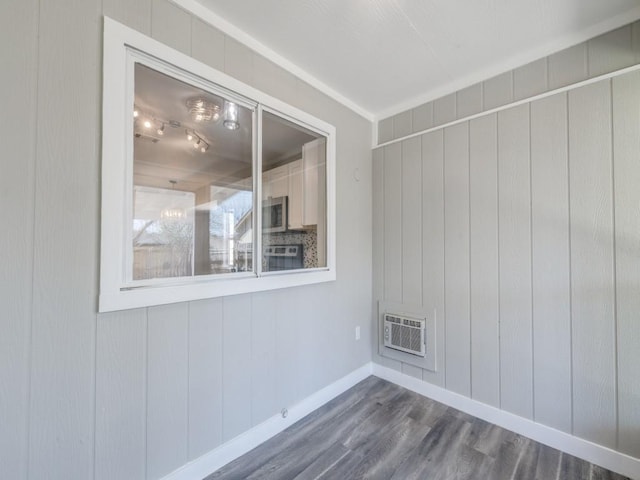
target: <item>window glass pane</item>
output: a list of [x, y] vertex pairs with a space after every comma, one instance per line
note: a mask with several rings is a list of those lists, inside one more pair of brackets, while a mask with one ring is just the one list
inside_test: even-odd
[[262, 236], [263, 246], [262, 267], [264, 271], [274, 271], [327, 267], [326, 250], [326, 139], [319, 134], [269, 112], [263, 112], [262, 125]]
[[252, 166], [253, 160], [253, 109], [241, 105], [221, 93], [201, 89], [136, 62], [133, 114], [133, 212], [131, 280], [231, 273], [253, 270], [252, 214], [253, 196]]

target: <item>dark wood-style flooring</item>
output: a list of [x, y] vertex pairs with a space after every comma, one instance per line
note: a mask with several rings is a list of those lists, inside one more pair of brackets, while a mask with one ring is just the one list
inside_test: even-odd
[[222, 479], [298, 480], [329, 479], [345, 480], [358, 479], [402, 480], [418, 479], [439, 480], [469, 479], [496, 480], [508, 479], [525, 480], [622, 480], [626, 478], [584, 461], [463, 413], [398, 386], [372, 376], [363, 381], [260, 446], [208, 476], [205, 480]]

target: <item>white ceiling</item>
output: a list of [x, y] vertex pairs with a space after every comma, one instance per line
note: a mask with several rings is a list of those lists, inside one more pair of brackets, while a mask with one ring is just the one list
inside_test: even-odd
[[640, 17], [640, 0], [235, 0], [173, 0], [185, 6], [189, 3], [213, 12], [209, 20], [218, 18], [218, 27], [248, 43], [262, 53], [276, 52], [274, 56], [298, 67], [304, 73], [312, 77], [335, 98], [343, 99], [358, 111], [372, 118], [389, 115], [451, 92], [587, 39]]

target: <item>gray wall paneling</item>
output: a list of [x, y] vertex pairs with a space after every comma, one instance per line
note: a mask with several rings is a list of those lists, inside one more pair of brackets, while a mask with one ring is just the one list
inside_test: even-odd
[[107, 16], [136, 30], [147, 35], [151, 35], [151, 20], [152, 0], [102, 0], [102, 13]]
[[455, 93], [439, 98], [433, 102], [433, 109], [434, 125], [440, 125], [456, 120], [456, 94]]
[[254, 53], [253, 58], [253, 67], [254, 87], [268, 94], [276, 97], [288, 103], [295, 104], [296, 89], [297, 81], [296, 77], [271, 61], [260, 55]]
[[567, 94], [559, 94], [531, 103], [531, 164], [532, 232], [533, 357], [534, 361], [534, 421], [571, 433], [571, 315], [570, 292], [568, 160]]
[[469, 396], [471, 392], [470, 363], [470, 311], [469, 300], [470, 292], [469, 257], [469, 124], [466, 122], [444, 129], [444, 180], [445, 262], [445, 322], [446, 388], [460, 394]]
[[546, 57], [523, 66], [515, 70], [513, 79], [514, 85], [514, 100], [518, 100], [536, 95], [544, 92], [548, 90], [548, 59]]
[[434, 103], [430, 102], [417, 107], [412, 110], [412, 122], [413, 132], [419, 132], [427, 129], [433, 127], [433, 104]]
[[563, 50], [548, 57], [549, 81], [549, 88], [553, 89], [579, 82], [586, 79], [588, 75], [587, 50], [587, 42]]
[[513, 101], [513, 72], [510, 71], [497, 76], [483, 82], [483, 103], [485, 110], [487, 110], [508, 104]]
[[188, 461], [188, 346], [188, 303], [175, 304], [149, 308], [148, 313], [147, 349], [148, 353], [147, 366], [147, 476], [149, 480], [162, 477]]
[[[637, 457], [640, 453], [640, 429], [638, 364], [640, 267], [637, 261], [640, 222], [638, 185], [640, 140], [640, 74], [632, 73], [499, 112], [497, 134], [492, 133], [490, 116], [471, 120], [468, 148], [464, 138], [453, 141], [450, 127], [422, 135], [423, 166], [422, 171], [423, 309], [446, 313], [446, 348], [438, 348], [438, 372], [422, 371], [422, 379], [458, 392], [466, 389], [460, 380], [469, 378], [462, 368], [470, 351], [471, 392], [464, 394], [551, 427]], [[485, 110], [619, 69], [640, 61], [640, 22], [614, 31], [483, 82], [482, 91]], [[408, 236], [407, 227], [396, 220], [399, 201], [379, 195], [373, 198], [386, 213], [377, 224], [381, 252], [386, 239], [397, 242], [399, 227]], [[374, 187], [390, 192], [407, 173], [393, 168], [407, 141], [387, 146]], [[412, 109], [414, 133], [443, 123], [443, 115], [435, 113], [451, 100], [449, 96]], [[374, 259], [374, 281], [393, 290], [409, 276], [381, 253], [383, 261]], [[457, 92], [457, 116], [473, 115], [478, 106], [478, 85]], [[491, 176], [491, 137], [498, 135], [498, 178]], [[414, 368], [377, 356], [376, 361], [416, 377]], [[469, 159], [468, 185], [453, 179]], [[470, 311], [471, 338], [458, 311]], [[496, 295], [493, 255], [498, 254], [499, 290]], [[444, 346], [444, 329], [438, 324], [438, 346]], [[491, 238], [497, 215], [498, 247]], [[491, 328], [496, 328], [495, 317], [499, 315], [499, 337]], [[410, 248], [411, 239], [402, 238], [403, 248]], [[444, 158], [444, 194], [442, 189], [442, 154]], [[499, 312], [491, 307], [498, 294]], [[467, 257], [464, 238], [469, 235]], [[498, 197], [494, 212], [489, 206]], [[396, 252], [397, 245], [383, 251]], [[498, 360], [499, 383], [495, 378]], [[469, 220], [467, 233], [462, 225]], [[455, 126], [461, 131], [467, 123]]]
[[250, 299], [243, 295], [239, 296], [225, 297], [223, 304], [223, 332], [224, 336], [223, 353], [223, 440], [227, 441], [235, 437], [252, 426], [251, 417], [251, 356], [247, 354], [247, 346], [251, 336], [251, 325], [252, 307]]
[[188, 357], [188, 457], [192, 460], [219, 446], [222, 442], [223, 347], [223, 319], [222, 298], [191, 302], [189, 306]]
[[0, 60], [3, 66], [3, 113], [0, 117], [0, 144], [4, 145], [0, 163], [3, 172], [0, 178], [0, 205], [5, 206], [0, 213], [2, 232], [0, 236], [0, 294], [3, 310], [0, 320], [0, 383], [0, 423], [2, 430], [0, 437], [0, 478], [27, 479], [30, 358], [29, 347], [31, 332], [33, 237], [34, 177], [36, 154], [32, 136], [36, 126], [37, 92], [36, 80], [37, 64], [37, 41], [38, 7], [35, 1], [5, 2], [0, 5], [0, 29], [3, 39], [0, 49]]
[[500, 296], [500, 342], [501, 408], [527, 418], [533, 418], [532, 365], [531, 233], [529, 120], [529, 104], [498, 112], [498, 121], [499, 260]]
[[384, 199], [383, 195], [384, 187], [384, 148], [378, 148], [373, 151], [372, 162], [372, 238], [373, 242], [372, 247], [372, 257], [373, 261], [372, 266], [372, 310], [373, 325], [371, 346], [374, 358], [378, 361], [383, 357], [379, 357], [379, 342], [381, 330], [378, 314], [378, 301], [384, 297], [384, 247], [383, 243], [384, 219]]
[[640, 376], [638, 370], [640, 363], [640, 322], [638, 318], [640, 310], [640, 213], [638, 207], [640, 203], [640, 73], [636, 72], [613, 79], [613, 105], [615, 208], [616, 300], [617, 310], [618, 386], [618, 427], [619, 431], [618, 448], [622, 451], [637, 458], [640, 457]]
[[406, 375], [422, 380], [423, 378], [423, 369], [419, 367], [410, 364], [404, 363], [402, 363], [401, 372]]
[[253, 66], [253, 53], [245, 46], [239, 42], [225, 35], [225, 65], [224, 72], [243, 82], [250, 84], [253, 78], [252, 70]]
[[385, 220], [384, 237], [384, 268], [385, 274], [384, 299], [391, 302], [402, 303], [402, 237], [402, 215], [401, 211], [402, 205], [402, 143], [396, 143], [384, 148], [384, 216]]
[[[92, 1], [41, 2], [39, 11], [38, 92], [34, 215], [33, 304], [32, 311], [29, 472], [30, 478], [92, 478], [94, 472], [95, 370], [96, 287], [97, 282], [99, 169], [95, 160], [98, 147], [98, 116], [100, 37], [99, 2]], [[69, 125], [74, 125], [73, 141], [69, 141]]]
[[483, 111], [483, 100], [482, 83], [478, 83], [457, 92], [456, 96], [457, 118], [465, 118]]
[[498, 192], [497, 115], [493, 114], [472, 120], [470, 124], [470, 299], [471, 325], [471, 366], [472, 376], [471, 397], [479, 401], [496, 407], [500, 405], [499, 311], [498, 242]]
[[393, 139], [393, 117], [389, 117], [380, 121], [378, 125], [378, 143], [380, 144], [385, 143]]
[[627, 25], [623, 27], [597, 37], [588, 41], [588, 72], [590, 77], [592, 77], [617, 70], [634, 64], [636, 60], [636, 54], [633, 50], [632, 45], [632, 25]]
[[96, 441], [95, 480], [128, 479], [146, 479], [146, 422], [147, 380], [146, 376], [147, 364], [147, 313], [145, 308], [99, 315], [97, 327], [96, 366]]
[[573, 401], [574, 433], [583, 438], [614, 448], [616, 443], [615, 345], [614, 266], [611, 136], [611, 108], [610, 81], [604, 81], [571, 91], [569, 95], [569, 156], [570, 178], [571, 246], [573, 364]]
[[393, 138], [399, 138], [408, 135], [412, 132], [412, 115], [411, 111], [407, 111], [401, 113], [394, 116], [392, 120], [393, 126]]
[[[385, 222], [384, 213], [384, 148], [378, 148], [373, 151], [372, 164], [372, 181], [373, 195], [372, 212], [373, 248], [373, 282], [372, 286], [373, 296], [373, 302], [372, 306], [373, 312], [377, 312], [377, 301], [383, 298], [384, 292], [384, 253], [383, 234]], [[377, 338], [373, 342], [374, 350], [372, 351], [377, 352], [378, 347]], [[373, 330], [378, 333], [378, 327]]]
[[[362, 345], [370, 340], [370, 272], [361, 260], [370, 258], [370, 189], [369, 183], [370, 123], [269, 62], [262, 62], [253, 52], [166, 0], [105, 0], [101, 2], [11, 3], [2, 7], [4, 89], [12, 94], [4, 100], [1, 132], [7, 149], [3, 163], [1, 199], [13, 208], [0, 212], [6, 232], [0, 239], [5, 256], [0, 271], [0, 292], [4, 309], [0, 339], [0, 478], [39, 478], [158, 478], [222, 443], [223, 412], [228, 433], [236, 434], [357, 368], [370, 359], [370, 350]], [[338, 139], [338, 201], [349, 202], [339, 209], [338, 232], [350, 231], [338, 244], [338, 265], [343, 283], [338, 289], [334, 283], [294, 290], [300, 296], [295, 310], [280, 316], [274, 305], [288, 302], [292, 289], [230, 299], [225, 311], [229, 343], [223, 330], [222, 299], [98, 315], [99, 212], [102, 13], [188, 53], [193, 44], [196, 57], [247, 82], [258, 72], [265, 85], [286, 85], [289, 101], [349, 133]], [[223, 385], [221, 345], [238, 345], [242, 340], [246, 359], [239, 361], [227, 350], [227, 364], [233, 365]], [[309, 315], [302, 328], [297, 320], [308, 304], [315, 306], [328, 297], [337, 300]], [[256, 303], [264, 312], [246, 316], [236, 303]], [[304, 346], [311, 353], [308, 359], [298, 344], [301, 329], [313, 326]], [[364, 341], [354, 345], [353, 327], [360, 324]], [[325, 366], [321, 354], [333, 347], [335, 354]], [[351, 180], [356, 165], [363, 181], [355, 187]], [[344, 255], [354, 245], [358, 245], [358, 255]], [[235, 325], [244, 318], [247, 328], [241, 331]], [[271, 93], [285, 97], [284, 87]], [[311, 377], [305, 369], [320, 371]]]
[[191, 48], [191, 18], [189, 14], [168, 0], [152, 0], [151, 32], [151, 36], [155, 39], [186, 54], [190, 54]]
[[251, 338], [252, 371], [251, 380], [252, 395], [251, 416], [253, 425], [257, 425], [278, 412], [277, 395], [276, 387], [277, 383], [276, 356], [277, 341], [276, 332], [278, 309], [276, 298], [268, 293], [256, 293], [252, 297]]
[[[297, 341], [299, 333], [299, 324], [293, 316], [285, 313], [277, 316], [277, 320], [276, 369], [278, 373], [277, 378], [276, 398], [278, 409], [292, 405], [298, 397], [298, 387], [296, 380], [298, 373], [298, 369], [295, 360], [298, 354]], [[278, 292], [276, 296], [276, 302], [283, 302], [287, 301], [287, 297], [283, 292]]]
[[423, 188], [422, 197], [422, 212], [423, 216], [422, 227], [423, 250], [422, 254], [423, 266], [423, 305], [426, 312], [436, 317], [436, 373], [424, 369], [423, 380], [444, 387], [445, 358], [444, 291], [444, 254], [445, 250], [444, 241], [444, 144], [443, 129], [426, 134], [422, 136], [422, 183]]
[[461, 119], [508, 104], [514, 101], [525, 99], [588, 79], [640, 63], [640, 22], [635, 22], [558, 52], [529, 63], [453, 93], [379, 121], [379, 131], [384, 133], [379, 136], [379, 143], [401, 138], [409, 133], [403, 130], [394, 132], [391, 128], [391, 118], [404, 118], [405, 114], [411, 112], [413, 119], [413, 133], [422, 131], [450, 122], [456, 118]]
[[225, 36], [222, 32], [205, 22], [197, 18], [192, 18], [192, 25], [191, 23], [192, 34], [191, 53], [194, 58], [220, 71], [224, 71], [225, 57]]
[[402, 149], [402, 186], [401, 190], [402, 198], [401, 214], [402, 228], [402, 300], [405, 304], [421, 306], [423, 289], [422, 280], [422, 168], [421, 141], [420, 137], [414, 137], [403, 142]]

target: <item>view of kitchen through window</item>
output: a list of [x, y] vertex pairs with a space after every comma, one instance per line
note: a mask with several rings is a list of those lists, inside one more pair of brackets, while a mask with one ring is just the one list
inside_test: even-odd
[[314, 132], [274, 114], [264, 111], [262, 122], [262, 215], [263, 271], [326, 267], [326, 139]]
[[256, 108], [251, 102], [213, 88], [204, 90], [139, 63], [135, 63], [134, 75], [133, 134], [133, 216], [131, 236], [131, 281], [155, 279], [255, 272], [254, 258], [259, 259], [263, 271], [326, 267], [326, 142], [324, 137], [271, 113], [263, 112], [262, 157], [262, 251], [260, 256], [254, 257], [257, 238], [254, 231], [253, 149]]

